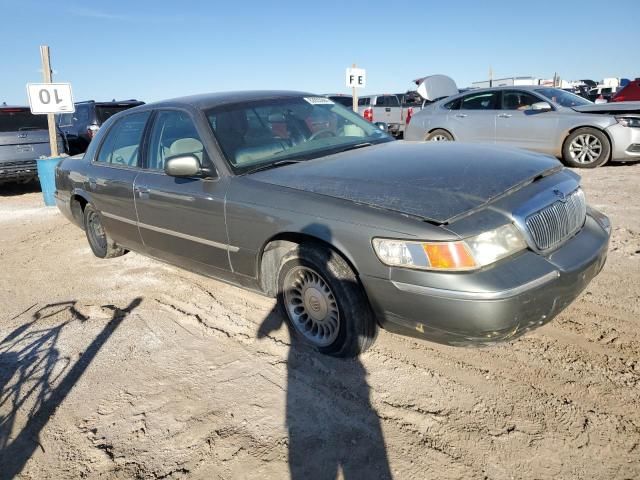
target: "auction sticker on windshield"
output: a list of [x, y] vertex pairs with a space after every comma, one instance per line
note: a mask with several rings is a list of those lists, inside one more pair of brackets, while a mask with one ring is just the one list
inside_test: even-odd
[[333, 105], [334, 103], [333, 101], [325, 97], [303, 97], [305, 101], [313, 105], [317, 105], [328, 104]]

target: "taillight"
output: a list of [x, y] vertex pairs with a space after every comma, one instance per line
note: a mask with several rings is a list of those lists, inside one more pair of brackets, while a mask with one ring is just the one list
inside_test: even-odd
[[370, 122], [373, 122], [373, 110], [371, 107], [364, 109], [363, 115], [364, 119]]
[[100, 128], [96, 125], [90, 125], [87, 129], [87, 133], [91, 139], [96, 135], [99, 129]]
[[411, 107], [410, 106], [407, 110], [406, 123], [406, 125], [409, 125], [410, 122], [413, 114], [413, 108]]

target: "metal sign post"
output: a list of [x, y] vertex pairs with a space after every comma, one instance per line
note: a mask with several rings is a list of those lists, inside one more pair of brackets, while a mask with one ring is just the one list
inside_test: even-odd
[[[50, 56], [49, 47], [43, 44], [40, 49], [43, 73], [43, 79], [44, 83], [52, 83], [52, 74], [50, 64]], [[58, 156], [57, 134], [55, 124], [55, 117], [53, 113], [47, 114], [48, 121], [49, 137], [51, 153], [52, 158]]]
[[366, 74], [365, 70], [360, 68], [356, 68], [356, 64], [354, 63], [351, 68], [346, 69], [346, 87], [352, 87], [353, 111], [357, 113], [358, 111], [358, 101], [357, 88], [364, 88], [366, 84]]

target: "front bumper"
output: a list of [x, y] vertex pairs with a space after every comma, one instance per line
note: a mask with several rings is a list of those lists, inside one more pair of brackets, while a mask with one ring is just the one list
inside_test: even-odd
[[0, 163], [0, 183], [18, 182], [31, 180], [37, 178], [37, 165], [35, 160], [30, 161], [20, 161], [4, 162]]
[[[451, 345], [485, 344], [512, 339], [549, 322], [573, 301], [600, 271], [606, 260], [610, 232], [589, 215], [580, 233], [546, 257], [528, 251], [513, 258], [502, 261], [487, 270], [471, 273], [448, 274], [390, 269], [389, 278], [361, 276], [363, 284], [382, 327], [393, 332]], [[433, 286], [434, 275], [448, 277], [439, 285]]]
[[626, 127], [620, 124], [615, 124], [606, 129], [612, 141], [612, 150], [611, 157], [612, 161], [640, 160], [640, 128], [634, 127]]

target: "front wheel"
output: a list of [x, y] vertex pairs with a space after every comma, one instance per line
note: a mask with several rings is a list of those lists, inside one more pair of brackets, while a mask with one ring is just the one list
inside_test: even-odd
[[588, 127], [584, 127], [576, 130], [569, 135], [564, 143], [562, 153], [563, 159], [566, 165], [576, 168], [595, 168], [605, 164], [609, 160], [610, 152], [610, 144], [606, 135], [602, 132], [596, 129]]
[[301, 245], [284, 256], [278, 275], [278, 298], [290, 325], [292, 333], [296, 338], [325, 354], [338, 357], [355, 357], [371, 346], [377, 334], [377, 324], [363, 289], [353, 271], [343, 258], [331, 250], [315, 245]]
[[453, 137], [448, 131], [441, 129], [436, 129], [435, 131], [429, 132], [425, 138], [426, 141], [440, 142], [447, 141], [454, 141]]
[[84, 209], [84, 227], [88, 242], [95, 256], [102, 258], [111, 258], [120, 256], [126, 254], [126, 250], [116, 245], [103, 228], [101, 218], [98, 212], [91, 204], [87, 204]]

